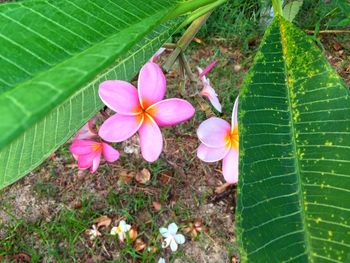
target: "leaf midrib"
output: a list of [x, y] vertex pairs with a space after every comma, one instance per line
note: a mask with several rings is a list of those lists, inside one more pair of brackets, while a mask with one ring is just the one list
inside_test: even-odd
[[288, 106], [290, 114], [291, 136], [292, 137], [293, 153], [295, 161], [295, 165], [296, 177], [298, 189], [298, 194], [300, 202], [300, 209], [301, 221], [303, 225], [304, 234], [305, 240], [305, 251], [307, 254], [309, 259], [313, 262], [311, 255], [312, 255], [311, 244], [310, 232], [307, 225], [305, 208], [304, 199], [304, 191], [302, 182], [301, 177], [301, 167], [298, 156], [297, 136], [296, 131], [295, 125], [294, 118], [295, 117], [291, 99], [292, 99], [291, 88], [293, 87], [289, 84], [290, 76], [288, 73], [288, 69], [287, 62], [288, 56], [287, 51], [288, 43], [286, 43], [286, 33], [282, 21], [283, 18], [279, 15], [278, 20], [281, 38], [281, 43], [283, 55], [283, 60], [286, 86], [288, 95]]

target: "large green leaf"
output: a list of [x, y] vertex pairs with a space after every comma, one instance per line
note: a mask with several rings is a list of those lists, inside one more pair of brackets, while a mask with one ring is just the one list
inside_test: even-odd
[[129, 80], [134, 76], [142, 65], [169, 37], [175, 30], [177, 22], [159, 26], [162, 19], [177, 5], [177, 1], [165, 0], [155, 0], [145, 3], [141, 0], [94, 0], [42, 1], [25, 1], [0, 5], [0, 119], [0, 188], [12, 183], [35, 167], [70, 137], [79, 128], [101, 108], [102, 104], [97, 95], [97, 87], [100, 82], [107, 79], [120, 79]]
[[290, 23], [279, 16], [269, 26], [253, 66], [244, 82], [240, 97], [239, 121], [240, 143], [240, 177], [238, 189], [238, 209], [237, 213], [238, 235], [241, 246], [242, 262], [350, 262], [350, 108], [349, 91], [345, 84], [332, 68], [310, 38]]

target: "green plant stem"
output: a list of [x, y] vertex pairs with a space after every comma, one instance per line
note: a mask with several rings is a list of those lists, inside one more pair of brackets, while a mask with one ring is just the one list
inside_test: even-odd
[[212, 4], [212, 3], [218, 1], [216, 0], [190, 0], [185, 2], [184, 2], [177, 5], [172, 12], [163, 19], [163, 22], [165, 22], [174, 18], [182, 15], [187, 13], [188, 12], [193, 11], [206, 5]]
[[179, 56], [181, 52], [185, 50], [198, 32], [201, 27], [206, 21], [210, 15], [211, 13], [212, 12], [208, 12], [195, 20], [192, 23], [177, 43], [177, 46], [166, 61], [163, 67], [163, 68], [167, 73], [171, 69], [176, 60]]
[[275, 16], [277, 15], [281, 15], [282, 17], [283, 13], [282, 8], [282, 4], [281, 0], [272, 0], [272, 4], [274, 11]]
[[213, 3], [202, 7], [197, 10], [190, 15], [189, 16], [179, 27], [180, 28], [182, 28], [186, 26], [199, 17], [213, 10], [217, 7], [226, 2], [226, 0], [217, 0], [217, 1]]
[[180, 57], [182, 61], [184, 68], [185, 71], [190, 80], [190, 81], [195, 82], [199, 81], [198, 80], [193, 74], [191, 70], [190, 66], [186, 57], [183, 51], [182, 53], [181, 51], [180, 56]]

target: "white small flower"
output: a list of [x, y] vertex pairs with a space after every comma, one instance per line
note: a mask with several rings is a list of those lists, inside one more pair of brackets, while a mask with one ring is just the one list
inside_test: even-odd
[[165, 248], [169, 246], [170, 244], [170, 247], [173, 252], [178, 250], [178, 244], [183, 244], [185, 243], [185, 239], [184, 235], [180, 234], [177, 234], [178, 228], [178, 227], [175, 223], [171, 223], [168, 227], [168, 228], [161, 227], [159, 230], [161, 234], [165, 239], [162, 245], [162, 248]]
[[125, 234], [131, 229], [131, 225], [127, 224], [126, 223], [124, 220], [121, 220], [119, 223], [118, 227], [113, 227], [111, 230], [110, 234], [113, 235], [118, 235], [120, 241], [123, 242], [125, 238]]
[[98, 230], [95, 224], [94, 226], [93, 224], [92, 229], [90, 229], [88, 233], [89, 233], [90, 239], [90, 240], [94, 240], [95, 239], [99, 236], [101, 236], [101, 234]]
[[165, 259], [161, 257], [160, 259], [159, 257], [158, 263], [165, 263]]

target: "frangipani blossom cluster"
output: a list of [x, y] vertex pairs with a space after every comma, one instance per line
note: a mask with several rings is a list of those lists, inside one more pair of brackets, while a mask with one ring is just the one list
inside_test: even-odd
[[[185, 100], [176, 98], [164, 99], [166, 91], [166, 78], [160, 67], [156, 62], [157, 58], [165, 49], [161, 47], [140, 70], [138, 81], [138, 89], [126, 81], [118, 80], [108, 80], [101, 83], [99, 89], [99, 95], [101, 100], [116, 113], [107, 119], [101, 126], [97, 133], [93, 128], [96, 118], [91, 119], [75, 136], [73, 144], [70, 146], [70, 150], [77, 161], [79, 169], [85, 169], [89, 168], [92, 173], [96, 171], [100, 163], [101, 154], [107, 162], [115, 162], [119, 157], [119, 152], [106, 142], [118, 143], [128, 139], [137, 133], [139, 137], [142, 157], [149, 162], [153, 162], [158, 159], [163, 149], [163, 138], [160, 128], [175, 125], [193, 117], [195, 110], [193, 106]], [[197, 157], [206, 162], [215, 162], [223, 159], [222, 170], [225, 180], [232, 184], [238, 181], [238, 148], [239, 144], [237, 116], [238, 100], [236, 100], [233, 109], [231, 125], [221, 118], [213, 117], [203, 122], [196, 132], [201, 143], [197, 151]], [[217, 62], [213, 61], [204, 70], [197, 68], [203, 88], [198, 95], [207, 97], [216, 110], [222, 112], [222, 107], [219, 101], [218, 96], [206, 75], [210, 72]]]
[[[119, 152], [107, 144], [105, 141], [112, 142], [121, 142], [128, 139], [136, 133], [139, 135], [142, 157], [149, 162], [153, 162], [159, 158], [163, 148], [163, 137], [160, 130], [160, 127], [175, 125], [190, 119], [196, 111], [190, 103], [182, 99], [173, 98], [171, 99], [164, 99], [166, 91], [166, 79], [164, 74], [159, 66], [155, 62], [157, 58], [165, 49], [160, 49], [140, 70], [138, 82], [138, 90], [131, 84], [127, 82], [119, 80], [109, 80], [100, 84], [99, 93], [101, 100], [111, 109], [117, 113], [104, 122], [97, 133], [92, 129], [95, 122], [95, 118], [90, 121], [75, 135], [73, 144], [70, 146], [70, 150], [77, 161], [79, 169], [84, 169], [89, 168], [92, 173], [96, 171], [100, 163], [102, 153], [107, 162], [111, 162], [116, 161], [119, 157]], [[99, 135], [104, 141], [98, 141], [92, 139]]]

